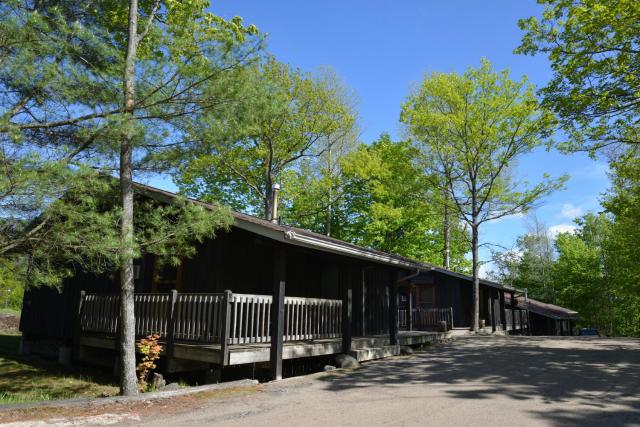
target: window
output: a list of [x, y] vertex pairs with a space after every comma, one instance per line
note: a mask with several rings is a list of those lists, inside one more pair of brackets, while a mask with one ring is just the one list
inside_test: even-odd
[[156, 256], [154, 263], [154, 271], [152, 289], [153, 287], [153, 292], [167, 292], [174, 289], [179, 290], [181, 289], [182, 275], [183, 264], [182, 262], [177, 266], [167, 263], [162, 263]]
[[428, 285], [420, 288], [419, 291], [419, 297], [418, 304], [419, 308], [425, 309], [434, 308], [435, 306], [435, 285]]

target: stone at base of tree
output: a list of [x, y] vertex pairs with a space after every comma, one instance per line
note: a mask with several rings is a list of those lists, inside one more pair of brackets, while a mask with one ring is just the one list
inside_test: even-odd
[[169, 391], [178, 390], [181, 388], [179, 384], [174, 382], [175, 383], [171, 383], [167, 384], [158, 391]]
[[359, 367], [360, 365], [357, 360], [353, 357], [349, 355], [344, 354], [340, 354], [335, 357], [335, 363], [337, 367], [342, 368], [352, 368]]
[[408, 346], [402, 346], [400, 349], [400, 353], [403, 355], [410, 355], [414, 354], [414, 351], [412, 347]]
[[151, 388], [157, 390], [166, 386], [166, 380], [164, 379], [162, 374], [158, 373], [154, 373], [153, 376], [151, 384]]
[[331, 365], [325, 365], [323, 369], [325, 371], [331, 371], [337, 369], [335, 366]]

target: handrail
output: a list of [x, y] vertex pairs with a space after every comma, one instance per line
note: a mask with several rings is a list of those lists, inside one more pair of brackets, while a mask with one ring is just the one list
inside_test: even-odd
[[[419, 329], [429, 327], [437, 327], [441, 322], [445, 322], [448, 330], [453, 329], [453, 311], [451, 307], [445, 308], [430, 308], [426, 309], [422, 308], [416, 308], [412, 309], [411, 318], [411, 326], [416, 329]], [[402, 308], [399, 312], [399, 323], [401, 328], [409, 328], [409, 315], [408, 310]]]
[[[273, 298], [268, 295], [221, 293], [180, 293], [174, 291], [167, 293], [137, 293], [134, 297], [134, 310], [136, 321], [136, 336], [141, 337], [157, 332], [170, 343], [178, 341], [225, 344], [270, 343], [271, 337], [270, 312]], [[284, 341], [293, 341], [342, 337], [342, 300], [337, 300], [317, 298], [285, 297]], [[115, 336], [118, 331], [119, 305], [120, 295], [110, 295], [82, 293], [79, 318], [81, 332], [101, 333]]]

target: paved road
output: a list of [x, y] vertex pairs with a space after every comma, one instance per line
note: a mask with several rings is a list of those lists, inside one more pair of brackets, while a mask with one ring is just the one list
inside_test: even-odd
[[512, 337], [477, 337], [461, 339], [409, 357], [395, 358], [368, 363], [358, 370], [347, 372], [337, 371], [286, 380], [242, 389], [137, 403], [127, 403], [41, 413], [38, 422], [32, 421], [14, 424], [21, 426], [46, 425], [93, 425], [120, 424], [197, 426], [203, 425], [258, 426], [316, 425], [325, 427], [337, 425], [506, 426], [640, 426], [640, 340]]
[[347, 373], [302, 377], [264, 385], [258, 393], [208, 400], [191, 412], [167, 416], [155, 421], [162, 425], [283, 425], [352, 425], [519, 426], [538, 425], [621, 426], [640, 425], [640, 340], [518, 337], [478, 337], [461, 339], [409, 357], [389, 359], [365, 364], [361, 369]]

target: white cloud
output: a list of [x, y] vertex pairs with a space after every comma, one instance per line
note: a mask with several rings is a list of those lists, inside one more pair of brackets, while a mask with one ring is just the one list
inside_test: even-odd
[[558, 234], [567, 232], [569, 233], [573, 233], [577, 230], [577, 226], [570, 224], [559, 224], [549, 227], [549, 232], [553, 238], [557, 237]]
[[576, 206], [570, 203], [565, 203], [567, 204], [563, 204], [561, 211], [561, 215], [566, 218], [573, 219], [577, 217], [582, 216], [583, 212], [583, 210], [581, 206]]

